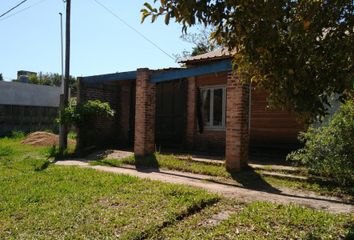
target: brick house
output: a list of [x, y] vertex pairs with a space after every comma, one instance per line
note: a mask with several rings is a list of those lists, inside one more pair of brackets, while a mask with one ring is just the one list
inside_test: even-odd
[[78, 102], [84, 102], [91, 99], [99, 99], [110, 103], [112, 108], [117, 112], [115, 119], [99, 119], [95, 127], [80, 137], [79, 141], [81, 147], [96, 146], [134, 147], [135, 155], [144, 155], [152, 153], [156, 150], [170, 148], [187, 151], [196, 151], [211, 154], [217, 154], [225, 156], [226, 164], [229, 169], [239, 169], [246, 164], [248, 159], [249, 149], [261, 151], [272, 149], [283, 149], [287, 151], [297, 145], [297, 133], [305, 128], [288, 112], [267, 109], [266, 94], [258, 91], [248, 85], [239, 83], [237, 76], [232, 70], [231, 60], [232, 56], [226, 51], [220, 49], [215, 51], [190, 58], [183, 61], [186, 67], [155, 70], [151, 70], [144, 68], [134, 71], [79, 78], [79, 85]]

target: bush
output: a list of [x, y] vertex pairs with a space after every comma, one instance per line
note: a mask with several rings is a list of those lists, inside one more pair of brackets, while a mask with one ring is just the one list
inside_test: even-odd
[[77, 105], [75, 101], [71, 101], [68, 107], [61, 111], [59, 116], [58, 123], [64, 123], [70, 126], [76, 127], [75, 129], [79, 130], [77, 134], [77, 143], [76, 148], [78, 154], [81, 151], [90, 144], [95, 143], [101, 143], [106, 139], [102, 139], [102, 135], [99, 129], [95, 127], [97, 120], [102, 119], [104, 120], [114, 118], [115, 113], [107, 102], [102, 102], [98, 100], [90, 100], [82, 104], [78, 104]]
[[79, 127], [83, 125], [88, 125], [88, 123], [94, 122], [97, 118], [99, 116], [113, 117], [115, 113], [110, 107], [109, 103], [98, 101], [100, 100], [90, 100], [83, 104], [78, 104], [74, 101], [70, 102], [69, 106], [62, 111], [61, 110], [60, 116], [58, 120], [59, 123], [65, 123], [70, 125], [74, 125], [75, 127]]
[[352, 99], [343, 104], [335, 114], [327, 125], [317, 128], [311, 128], [305, 133], [301, 133], [299, 137], [300, 140], [305, 143], [305, 147], [288, 155], [288, 160], [294, 161], [307, 167], [308, 167], [310, 173], [314, 175], [326, 178], [342, 186], [348, 187], [353, 186], [354, 182], [354, 100]]

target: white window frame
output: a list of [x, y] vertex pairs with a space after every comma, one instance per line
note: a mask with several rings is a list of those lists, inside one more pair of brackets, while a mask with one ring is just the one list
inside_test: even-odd
[[[210, 90], [210, 112], [209, 110], [210, 117], [209, 115], [210, 122], [204, 122], [205, 126], [204, 124], [205, 129], [212, 130], [225, 130], [226, 120], [226, 86], [224, 85], [214, 85], [210, 86], [206, 86], [200, 87], [202, 98], [203, 96], [203, 92], [207, 90]], [[223, 96], [222, 103], [222, 125], [220, 126], [214, 126], [213, 124], [214, 120], [213, 117], [214, 119], [213, 113], [214, 115], [214, 91], [221, 89], [222, 89]], [[204, 111], [204, 106], [203, 109]]]

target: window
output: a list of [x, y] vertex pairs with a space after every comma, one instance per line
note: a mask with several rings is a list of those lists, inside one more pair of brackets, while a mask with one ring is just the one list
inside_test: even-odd
[[226, 95], [226, 90], [224, 86], [217, 86], [211, 87], [201, 88], [202, 105], [202, 109], [204, 124], [205, 128], [210, 128], [221, 129], [225, 128], [225, 117]]

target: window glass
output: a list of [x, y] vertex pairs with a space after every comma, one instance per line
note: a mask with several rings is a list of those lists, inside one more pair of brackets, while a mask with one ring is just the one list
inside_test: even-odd
[[226, 92], [224, 87], [212, 87], [208, 88], [202, 89], [201, 93], [202, 103], [202, 112], [203, 116], [204, 126], [212, 128], [214, 127], [217, 128], [221, 128], [225, 126], [225, 106], [226, 104], [225, 99], [226, 101], [225, 96]]
[[210, 92], [211, 92], [208, 88], [207, 90], [203, 90], [202, 93], [203, 111], [203, 116], [204, 124], [207, 126], [211, 125], [210, 124]]
[[213, 93], [213, 126], [217, 126], [220, 127], [224, 124], [222, 124], [223, 116], [223, 89], [219, 88], [220, 89], [214, 89]]

